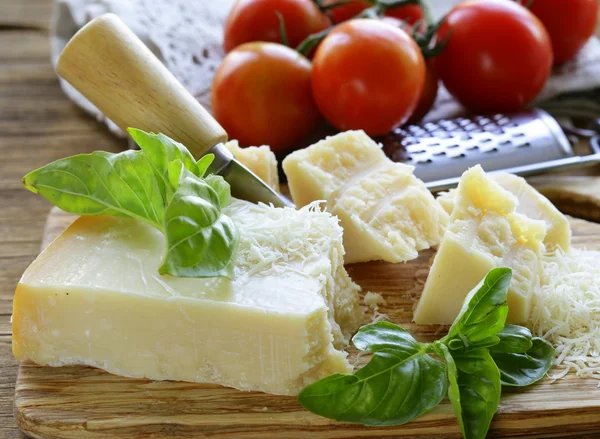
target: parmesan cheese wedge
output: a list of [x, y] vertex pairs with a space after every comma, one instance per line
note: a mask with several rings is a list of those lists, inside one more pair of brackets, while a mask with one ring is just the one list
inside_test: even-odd
[[283, 162], [283, 168], [287, 176], [291, 194], [295, 203], [302, 206], [316, 200], [326, 200], [326, 210], [339, 217], [344, 230], [345, 262], [350, 263], [380, 260], [391, 262], [401, 262], [416, 258], [418, 251], [439, 244], [448, 222], [448, 216], [438, 204], [422, 182], [413, 175], [413, 167], [390, 161], [378, 145], [362, 131], [348, 131], [325, 139], [309, 147], [290, 154]]
[[[516, 211], [530, 218], [545, 221], [547, 228], [547, 232], [544, 242], [548, 249], [559, 246], [567, 253], [571, 246], [571, 232], [568, 220], [546, 197], [541, 194], [523, 178], [509, 173], [500, 172], [491, 174], [488, 176], [502, 187], [513, 194], [518, 200]], [[437, 199], [440, 204], [449, 215], [453, 212], [456, 189], [449, 190], [451, 191], [441, 193]]]
[[278, 394], [295, 395], [306, 385], [335, 372], [350, 372], [351, 368], [342, 349], [361, 323], [362, 313], [358, 303], [358, 286], [352, 282], [343, 266], [342, 230], [335, 218], [312, 205], [299, 210], [274, 208], [235, 200], [226, 210], [240, 230], [241, 242], [236, 261], [234, 281], [224, 278], [176, 278], [157, 274], [165, 238], [151, 226], [134, 220], [109, 217], [81, 217], [50, 245], [26, 270], [16, 289], [13, 313], [13, 352], [16, 358], [52, 366], [80, 364], [97, 367], [121, 376], [214, 383], [245, 390], [255, 390]]
[[541, 256], [544, 250], [543, 240], [546, 233], [546, 225], [544, 221], [532, 219], [517, 212], [519, 200], [485, 173], [479, 165], [464, 172], [457, 189], [455, 203], [448, 228], [436, 254], [422, 294], [414, 313], [414, 322], [421, 324], [451, 324], [457, 316], [466, 296], [491, 269], [498, 267], [507, 267], [513, 269], [513, 276], [507, 299], [509, 307], [508, 321], [513, 324], [527, 321], [530, 313], [532, 296], [540, 287], [540, 279], [542, 275]]
[[277, 160], [274, 153], [270, 150], [269, 146], [264, 145], [260, 146], [253, 146], [241, 148], [237, 140], [232, 140], [225, 143], [225, 147], [232, 153], [237, 160], [260, 178], [274, 190], [278, 193], [280, 192], [278, 171], [277, 166]]

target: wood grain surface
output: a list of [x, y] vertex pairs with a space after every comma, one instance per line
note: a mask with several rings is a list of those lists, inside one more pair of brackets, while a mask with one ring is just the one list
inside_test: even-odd
[[[272, 437], [303, 437], [309, 434], [315, 438], [361, 438], [419, 436], [460, 437], [460, 431], [450, 404], [447, 400], [428, 414], [404, 426], [377, 428], [334, 422], [309, 413], [298, 404], [295, 398], [240, 391], [219, 386], [177, 382], [158, 382], [118, 377], [97, 369], [80, 366], [53, 368], [27, 362], [20, 365], [15, 392], [15, 416], [20, 427], [33, 437], [47, 439], [80, 438], [145, 438], [171, 436], [182, 438], [208, 437], [222, 439]], [[500, 407], [491, 428], [491, 436], [546, 437], [568, 435], [600, 434], [600, 391], [597, 380], [580, 378], [571, 375], [554, 383], [548, 379], [523, 391], [513, 391], [503, 395]], [[432, 341], [444, 333], [445, 327], [415, 325], [412, 321], [412, 308], [427, 276], [432, 251], [425, 251], [417, 259], [404, 264], [374, 263], [354, 264], [347, 267], [351, 277], [363, 287], [363, 294], [368, 291], [380, 292], [388, 303], [378, 311], [388, 315], [388, 319], [405, 327], [421, 341]], [[575, 245], [600, 250], [600, 224], [572, 218]], [[48, 219], [43, 245], [47, 245], [76, 218], [55, 208]], [[373, 313], [366, 313], [365, 324], [371, 320]], [[355, 359], [356, 352], [351, 350], [351, 358]]]
[[18, 363], [12, 356], [10, 318], [15, 287], [23, 271], [38, 254], [45, 221], [50, 207], [45, 200], [23, 189], [21, 179], [28, 171], [65, 156], [97, 150], [118, 151], [124, 147], [123, 143], [113, 138], [103, 127], [72, 104], [61, 91], [54, 71], [50, 63], [48, 31], [52, 0], [0, 0], [0, 439], [21, 439], [25, 437], [18, 428], [13, 415], [14, 388]]

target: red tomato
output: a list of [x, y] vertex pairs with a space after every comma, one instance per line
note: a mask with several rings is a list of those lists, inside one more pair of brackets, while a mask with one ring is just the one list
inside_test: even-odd
[[[355, 0], [336, 7], [329, 11], [334, 23], [340, 23], [355, 17], [363, 11], [373, 5], [373, 3], [367, 0]], [[384, 15], [391, 17], [395, 17], [412, 25], [423, 18], [424, 16], [422, 9], [417, 5], [407, 5], [389, 9]], [[324, 2], [324, 6], [338, 2], [340, 0], [328, 0]]]
[[441, 39], [449, 37], [449, 42], [435, 62], [439, 76], [450, 93], [467, 108], [476, 112], [507, 112], [517, 110], [533, 100], [543, 87], [550, 73], [552, 62], [552, 51], [548, 34], [539, 20], [525, 8], [509, 0], [468, 0], [459, 4], [448, 14], [445, 22], [440, 31]]
[[424, 18], [424, 13], [419, 5], [408, 5], [394, 8], [392, 8], [386, 11], [385, 15], [391, 17], [397, 18], [411, 25], [415, 24], [415, 23]]
[[425, 80], [423, 90], [416, 108], [415, 109], [407, 122], [409, 124], [414, 124], [419, 122], [430, 110], [434, 104], [437, 97], [438, 89], [438, 76], [430, 61], [427, 63]]
[[324, 14], [320, 10], [312, 0], [238, 0], [230, 12], [225, 24], [224, 41], [224, 48], [227, 53], [239, 45], [247, 42], [258, 41], [281, 43], [280, 26], [277, 11], [281, 14], [285, 23], [289, 45], [294, 48], [309, 35], [323, 30], [331, 25], [329, 18]]
[[313, 94], [318, 107], [330, 123], [340, 130], [362, 129], [372, 136], [384, 134], [403, 123], [409, 118], [417, 104], [423, 87], [425, 72], [425, 64], [419, 48], [406, 32], [389, 24], [377, 20], [367, 19], [355, 19], [343, 23], [334, 29], [322, 42], [317, 50], [313, 61], [312, 82]]
[[216, 72], [213, 82], [211, 100], [214, 116], [232, 138], [238, 139], [242, 145], [257, 145], [268, 144], [275, 151], [287, 149], [311, 132], [319, 120], [319, 114], [312, 97], [310, 77], [311, 73], [311, 64], [307, 59], [295, 51], [280, 44], [253, 42], [239, 46], [227, 55]]
[[[373, 5], [369, 1], [365, 0], [354, 0], [347, 3], [343, 5], [338, 6], [330, 10], [330, 15], [332, 18], [334, 23], [340, 23], [355, 17], [363, 11]], [[340, 0], [328, 0], [324, 2], [325, 6], [338, 2]]]
[[[573, 58], [585, 44], [590, 37], [594, 34], [598, 18], [598, 0], [535, 0], [530, 7], [531, 12], [538, 17], [548, 31], [552, 44], [555, 64], [560, 64]], [[520, 0], [521, 4], [527, 4], [528, 1]]]

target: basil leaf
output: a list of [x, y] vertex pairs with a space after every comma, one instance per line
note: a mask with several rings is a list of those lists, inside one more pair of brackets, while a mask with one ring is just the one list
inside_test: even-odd
[[200, 177], [204, 177], [209, 167], [212, 163], [214, 160], [215, 156], [211, 153], [212, 154], [207, 154], [200, 158], [197, 162], [198, 174], [196, 174]]
[[444, 358], [446, 362], [447, 374], [449, 384], [448, 385], [448, 397], [451, 403], [463, 435], [464, 438], [466, 435], [463, 419], [459, 385], [458, 384], [458, 371], [456, 365], [448, 347], [442, 343], [436, 344], [436, 351], [440, 357]]
[[179, 187], [180, 182], [182, 173], [184, 168], [181, 160], [177, 159], [169, 163], [167, 167], [167, 175], [169, 183], [174, 190], [176, 191]]
[[166, 209], [164, 217], [164, 230], [167, 247], [159, 273], [183, 277], [204, 277], [223, 276], [231, 278], [233, 274], [234, 258], [239, 241], [238, 231], [231, 219], [222, 213], [219, 196], [207, 182], [191, 173], [187, 169], [181, 168], [179, 186]]
[[210, 185], [216, 193], [218, 197], [220, 207], [223, 208], [231, 204], [232, 199], [230, 186], [221, 176], [215, 175], [210, 175], [205, 178], [206, 183]]
[[127, 131], [140, 148], [143, 153], [148, 159], [153, 169], [157, 176], [162, 193], [166, 195], [165, 204], [169, 201], [175, 189], [170, 183], [168, 179], [168, 165], [173, 161], [177, 159], [181, 161], [185, 168], [197, 176], [203, 176], [199, 172], [197, 163], [192, 155], [185, 146], [178, 142], [161, 133], [157, 134], [145, 132], [141, 130], [129, 127]]
[[78, 155], [58, 160], [27, 174], [23, 179], [23, 183], [28, 190], [41, 195], [64, 211], [80, 215], [108, 215], [135, 218], [146, 222], [161, 230], [164, 213], [164, 205], [162, 187], [151, 168], [147, 157], [140, 151], [129, 150], [116, 154], [99, 151], [88, 154]]
[[154, 134], [131, 128], [127, 130], [140, 146], [140, 151], [131, 150], [116, 154], [99, 151], [58, 160], [28, 174], [23, 179], [24, 186], [34, 193], [38, 193], [63, 210], [80, 215], [108, 215], [133, 218], [147, 222], [165, 234], [167, 247], [158, 273], [189, 277], [232, 276], [234, 256], [239, 242], [238, 232], [231, 219], [222, 214], [221, 209], [231, 202], [230, 186], [219, 176], [210, 176], [206, 181], [199, 177], [204, 175], [214, 158], [212, 154], [203, 157], [197, 162], [184, 146], [162, 134]]
[[507, 294], [511, 279], [512, 271], [507, 268], [497, 268], [490, 271], [486, 276], [466, 297], [460, 312], [450, 329], [448, 335], [442, 339], [450, 349], [463, 349], [487, 346], [491, 346], [499, 342], [497, 335], [504, 327], [508, 311]]
[[406, 351], [422, 349], [424, 345], [416, 341], [408, 331], [399, 326], [389, 322], [383, 321], [362, 326], [352, 339], [352, 341], [356, 348], [362, 351], [375, 352], [386, 348], [399, 349]]
[[506, 324], [503, 330], [498, 335], [500, 340], [498, 344], [490, 348], [490, 352], [523, 353], [532, 348], [532, 335], [528, 328], [516, 325]]
[[[500, 373], [487, 348], [477, 348], [463, 353], [455, 351], [451, 353], [456, 369], [456, 385], [451, 383], [452, 392], [449, 391], [449, 396], [454, 394], [452, 403], [462, 431], [464, 438], [471, 439], [485, 438], [492, 419], [499, 405], [501, 389]], [[456, 388], [458, 388], [458, 398], [456, 394]]]
[[555, 355], [555, 351], [551, 344], [543, 339], [537, 337], [532, 339], [530, 349], [523, 353], [503, 351], [491, 351], [491, 355], [497, 366], [500, 372], [502, 385], [521, 387], [530, 385], [542, 379], [551, 366]]
[[408, 332], [397, 326], [386, 322], [381, 322], [362, 327], [354, 338], [356, 346], [375, 353], [369, 363], [353, 375], [337, 374], [322, 379], [304, 388], [297, 399], [307, 409], [321, 416], [341, 421], [361, 423], [367, 425], [396, 425], [403, 424], [421, 415], [439, 404], [447, 389], [447, 380], [444, 364], [428, 355], [427, 345], [417, 342]]

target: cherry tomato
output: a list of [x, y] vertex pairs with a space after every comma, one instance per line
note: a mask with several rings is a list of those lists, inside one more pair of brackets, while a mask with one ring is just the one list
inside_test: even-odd
[[[367, 0], [354, 0], [342, 5], [336, 7], [330, 10], [330, 15], [334, 23], [340, 23], [355, 17], [363, 11], [373, 5]], [[330, 5], [339, 1], [340, 0], [328, 0], [324, 2], [324, 6]]]
[[423, 87], [425, 72], [425, 64], [418, 46], [407, 33], [400, 29], [382, 21], [370, 19], [354, 19], [341, 24], [331, 31], [318, 48], [313, 61], [312, 82], [313, 94], [318, 107], [327, 120], [339, 130], [362, 129], [370, 135], [382, 135], [403, 123], [409, 118], [417, 104]]
[[438, 76], [431, 62], [427, 62], [425, 80], [423, 90], [416, 108], [415, 109], [407, 122], [409, 124], [414, 124], [419, 122], [430, 110], [433, 106], [437, 97], [438, 89]]
[[323, 30], [331, 25], [329, 18], [324, 14], [320, 10], [312, 0], [238, 0], [233, 7], [225, 23], [224, 42], [224, 48], [227, 53], [239, 45], [247, 42], [258, 41], [281, 43], [280, 24], [277, 12], [279, 12], [283, 18], [290, 47], [295, 47], [309, 35]]
[[407, 5], [399, 7], [393, 8], [386, 11], [385, 15], [391, 17], [397, 18], [411, 25], [413, 25], [417, 22], [424, 19], [424, 15], [423, 11], [419, 5]]
[[522, 6], [509, 0], [467, 0], [450, 11], [440, 31], [440, 38], [449, 38], [448, 44], [435, 61], [436, 68], [441, 79], [451, 94], [467, 108], [476, 112], [505, 112], [517, 110], [533, 100], [543, 87], [550, 73], [552, 62], [552, 50], [548, 34], [539, 20], [530, 12]]
[[[539, 18], [549, 33], [552, 44], [555, 64], [560, 64], [573, 58], [585, 44], [594, 33], [598, 18], [598, 0], [534, 0], [530, 7], [530, 11]], [[520, 0], [520, 4], [528, 4], [528, 1]]]
[[239, 46], [227, 55], [216, 72], [212, 86], [211, 102], [214, 116], [232, 138], [237, 139], [243, 146], [268, 144], [275, 151], [287, 149], [310, 133], [319, 120], [319, 114], [312, 97], [311, 88], [311, 64], [307, 59], [292, 49], [279, 44], [253, 42]]
[[[336, 7], [330, 10], [330, 14], [335, 24], [336, 23], [340, 23], [355, 17], [369, 7], [373, 6], [373, 3], [367, 0], [355, 0]], [[391, 17], [397, 18], [411, 25], [415, 24], [419, 20], [423, 19], [424, 15], [420, 6], [416, 5], [406, 5], [393, 8], [386, 11], [385, 15]], [[328, 0], [324, 2], [325, 6], [338, 2], [340, 0]]]

